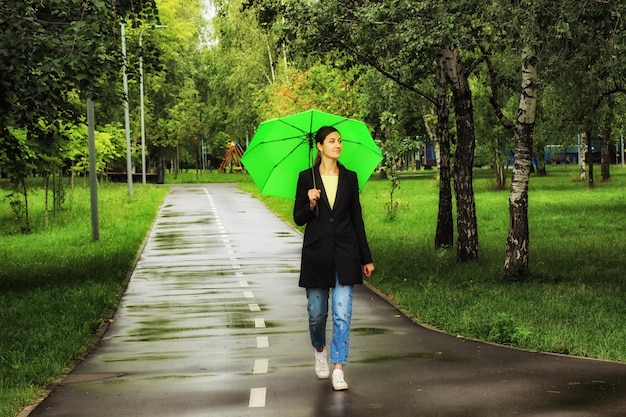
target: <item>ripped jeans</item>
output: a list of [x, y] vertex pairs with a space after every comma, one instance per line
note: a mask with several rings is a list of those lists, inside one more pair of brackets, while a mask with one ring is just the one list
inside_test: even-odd
[[331, 289], [325, 288], [306, 288], [306, 294], [308, 302], [307, 306], [309, 321], [309, 329], [312, 346], [316, 349], [324, 347], [326, 343], [326, 325], [328, 314], [328, 301], [330, 295], [332, 300], [332, 313], [333, 329], [330, 350], [330, 362], [333, 364], [346, 364], [348, 359], [348, 353], [350, 334], [350, 325], [352, 312], [353, 292], [354, 285], [340, 285], [337, 276], [335, 287]]

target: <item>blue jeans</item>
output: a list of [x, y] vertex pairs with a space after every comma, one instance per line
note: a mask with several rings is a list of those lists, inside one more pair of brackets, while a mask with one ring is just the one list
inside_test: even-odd
[[333, 289], [317, 288], [307, 288], [306, 293], [308, 302], [307, 307], [309, 319], [309, 329], [312, 346], [317, 350], [323, 348], [326, 344], [326, 325], [328, 314], [328, 303], [329, 295], [332, 294], [332, 308], [333, 330], [330, 351], [330, 362], [334, 364], [347, 364], [350, 333], [350, 325], [352, 312], [353, 290], [354, 285], [340, 285], [336, 277], [336, 285]]

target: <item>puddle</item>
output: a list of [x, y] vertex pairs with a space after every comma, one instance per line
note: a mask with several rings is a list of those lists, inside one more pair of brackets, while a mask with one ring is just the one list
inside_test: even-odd
[[289, 237], [293, 236], [293, 233], [284, 231], [285, 232], [275, 232], [274, 234], [280, 237]]
[[125, 362], [152, 361], [170, 360], [177, 359], [184, 359], [189, 356], [183, 355], [177, 355], [171, 354], [169, 355], [143, 355], [135, 357], [128, 357], [117, 359], [108, 359], [104, 361], [108, 363]]
[[414, 353], [408, 353], [397, 355], [390, 355], [374, 356], [353, 361], [356, 363], [362, 363], [367, 364], [387, 362], [394, 361], [400, 361], [414, 359], [437, 359], [442, 357], [442, 352], [416, 352]]
[[374, 335], [391, 334], [396, 333], [388, 329], [382, 328], [357, 327], [359, 328], [352, 328], [351, 331], [353, 333], [357, 333], [363, 335]]

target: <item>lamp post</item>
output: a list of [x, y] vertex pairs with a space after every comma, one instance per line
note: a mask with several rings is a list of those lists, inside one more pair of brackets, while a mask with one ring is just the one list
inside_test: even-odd
[[140, 31], [139, 38], [139, 43], [140, 55], [139, 59], [140, 67], [140, 102], [141, 124], [141, 143], [142, 151], [141, 149], [142, 163], [142, 184], [146, 185], [146, 169], [145, 146], [145, 133], [144, 110], [144, 99], [143, 76], [143, 57], [142, 40], [143, 32], [148, 29], [164, 28], [167, 26], [161, 25], [152, 25], [146, 27]]
[[132, 155], [130, 137], [129, 101], [127, 71], [127, 61], [125, 35], [125, 24], [121, 22], [121, 39], [123, 62], [123, 75], [124, 97], [125, 122], [126, 140], [127, 162], [127, 176], [128, 192], [129, 196], [133, 196], [133, 187], [132, 166], [131, 159]]

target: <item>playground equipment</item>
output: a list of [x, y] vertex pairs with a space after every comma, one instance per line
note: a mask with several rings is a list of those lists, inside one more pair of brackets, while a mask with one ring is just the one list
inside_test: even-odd
[[242, 147], [236, 142], [229, 142], [225, 152], [224, 157], [221, 163], [219, 168], [219, 172], [224, 172], [228, 169], [230, 173], [235, 172], [243, 172], [243, 166], [241, 162], [241, 158], [244, 152]]

